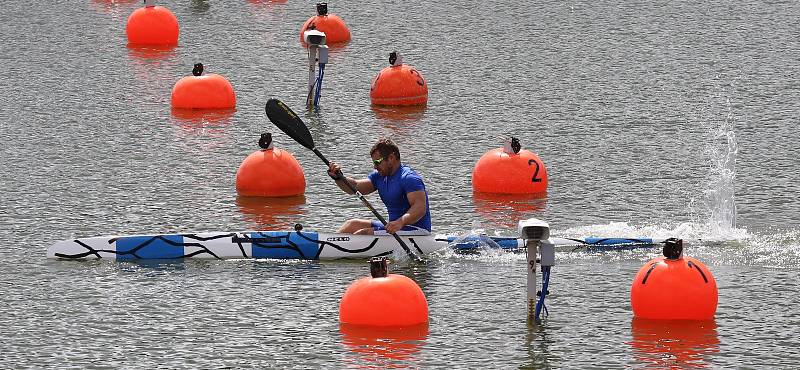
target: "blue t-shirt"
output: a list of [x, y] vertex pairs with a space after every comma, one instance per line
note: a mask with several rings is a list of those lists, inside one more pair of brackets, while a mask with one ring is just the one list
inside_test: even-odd
[[425, 215], [412, 225], [431, 231], [431, 220], [427, 194], [422, 178], [413, 170], [409, 167], [401, 164], [400, 168], [394, 174], [385, 177], [380, 175], [376, 170], [369, 174], [368, 178], [377, 190], [381, 199], [386, 206], [389, 214], [389, 222], [398, 219], [410, 209], [410, 205], [407, 198], [408, 193], [421, 190], [425, 191], [426, 203]]

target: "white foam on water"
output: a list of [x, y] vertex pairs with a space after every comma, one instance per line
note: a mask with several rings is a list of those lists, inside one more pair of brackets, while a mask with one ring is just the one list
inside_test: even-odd
[[406, 265], [414, 261], [415, 257], [411, 255], [411, 254], [407, 252], [399, 244], [392, 252], [390, 258], [395, 264], [400, 265]]
[[681, 238], [687, 240], [699, 240], [720, 242], [725, 241], [739, 241], [753, 237], [746, 229], [738, 229], [734, 228], [724, 229], [719, 228], [714, 224], [702, 224], [687, 222], [671, 225], [667, 224], [651, 225], [635, 225], [625, 222], [612, 222], [607, 224], [579, 226], [557, 231], [551, 231], [551, 236], [562, 237], [605, 237], [628, 238], [643, 238], [664, 239], [672, 237]]
[[[437, 253], [442, 257], [447, 258], [454, 258], [466, 260], [479, 260], [483, 262], [498, 263], [509, 263], [525, 259], [524, 253], [510, 253], [497, 245], [497, 243], [490, 239], [490, 235], [487, 235], [487, 231], [482, 225], [481, 220], [473, 220], [471, 229], [457, 233], [455, 238], [450, 244], [451, 248], [445, 248]], [[454, 245], [465, 242], [477, 245], [475, 249], [469, 252], [457, 252]], [[495, 232], [493, 236], [499, 236], [499, 233]]]

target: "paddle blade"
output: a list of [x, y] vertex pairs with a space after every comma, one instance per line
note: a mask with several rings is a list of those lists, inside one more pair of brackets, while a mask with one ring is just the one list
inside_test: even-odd
[[315, 146], [313, 139], [307, 127], [299, 117], [287, 106], [279, 100], [272, 98], [266, 103], [265, 109], [266, 114], [270, 121], [286, 134], [303, 146], [313, 150]]

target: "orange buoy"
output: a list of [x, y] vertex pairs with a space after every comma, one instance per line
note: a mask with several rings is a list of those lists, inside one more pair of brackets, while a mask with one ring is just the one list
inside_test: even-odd
[[521, 149], [518, 139], [512, 137], [505, 147], [491, 150], [484, 154], [475, 165], [472, 174], [472, 183], [474, 192], [481, 192], [501, 194], [533, 194], [546, 192], [548, 181], [547, 170], [542, 161], [537, 155], [527, 150]]
[[379, 257], [370, 261], [372, 277], [364, 277], [352, 283], [345, 292], [340, 302], [339, 322], [346, 324], [363, 325], [381, 327], [398, 327], [419, 325], [428, 322], [428, 305], [424, 294], [418, 285], [411, 279], [402, 275], [388, 274], [386, 266], [386, 257]]
[[206, 109], [217, 109], [232, 108], [236, 106], [236, 97], [232, 85], [222, 76], [215, 74], [202, 75], [203, 67], [202, 63], [196, 63], [193, 72], [193, 76], [187, 76], [180, 79], [175, 85], [172, 90], [172, 107], [177, 108]]
[[325, 33], [327, 45], [341, 43], [349, 41], [351, 37], [349, 29], [343, 20], [339, 17], [332, 14], [328, 14], [327, 3], [317, 3], [317, 15], [310, 18], [302, 25], [300, 32], [300, 37], [301, 43], [305, 43], [304, 38], [304, 32], [308, 30], [316, 30]]
[[370, 90], [370, 96], [372, 104], [379, 105], [422, 105], [427, 103], [428, 95], [428, 86], [423, 76], [415, 69], [411, 66], [402, 63], [402, 59], [397, 52], [392, 52], [389, 59], [391, 65], [380, 71], [377, 76], [373, 79]]
[[179, 27], [177, 19], [173, 13], [165, 7], [146, 4], [145, 6], [134, 11], [128, 18], [126, 25], [126, 33], [129, 45], [173, 45], [177, 44], [179, 33]]
[[262, 149], [250, 154], [240, 165], [236, 174], [236, 188], [239, 195], [244, 196], [273, 197], [284, 197], [295, 196], [304, 194], [306, 184], [303, 171], [299, 163], [289, 152], [274, 148], [271, 139], [271, 134], [267, 133], [261, 135], [259, 143]]
[[682, 256], [682, 240], [672, 238], [665, 241], [664, 252], [665, 257], [656, 258], [646, 263], [637, 273], [632, 283], [630, 296], [632, 309], [635, 317], [646, 319], [673, 320], [708, 320], [713, 318], [716, 312], [718, 300], [718, 293], [715, 279], [707, 267], [701, 262], [693, 258]]

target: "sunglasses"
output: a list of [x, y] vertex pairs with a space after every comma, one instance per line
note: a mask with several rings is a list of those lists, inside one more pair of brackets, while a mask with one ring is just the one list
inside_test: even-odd
[[382, 158], [372, 160], [373, 165], [377, 167], [378, 166], [387, 158], [385, 157], [380, 157]]

